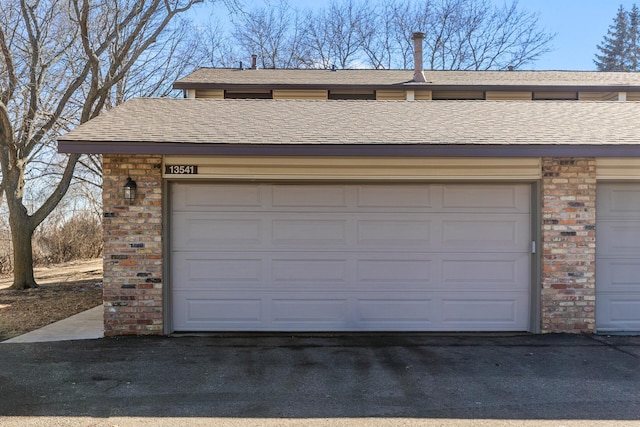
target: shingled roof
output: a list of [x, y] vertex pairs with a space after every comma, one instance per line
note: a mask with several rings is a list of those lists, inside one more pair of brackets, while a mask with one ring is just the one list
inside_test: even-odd
[[426, 83], [413, 83], [413, 70], [337, 70], [265, 69], [239, 69], [201, 68], [174, 83], [174, 89], [230, 88], [240, 86], [248, 86], [276, 88], [283, 87], [327, 88], [352, 87], [383, 88], [411, 86], [418, 86], [425, 89], [460, 87], [470, 87], [495, 88], [516, 90], [536, 88], [541, 91], [547, 88], [571, 88], [577, 90], [629, 90], [633, 88], [640, 91], [640, 73], [626, 72], [537, 71], [425, 71]]
[[599, 156], [640, 155], [640, 103], [623, 102], [491, 101], [451, 101], [417, 102], [395, 101], [315, 101], [164, 99], [141, 98], [132, 100], [101, 115], [59, 138], [59, 151], [85, 153], [224, 154], [305, 154], [350, 155], [484, 155], [488, 156], [567, 155]]

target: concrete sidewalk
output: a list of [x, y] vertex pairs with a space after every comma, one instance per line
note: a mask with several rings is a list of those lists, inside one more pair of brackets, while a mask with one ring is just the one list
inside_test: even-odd
[[28, 343], [94, 339], [103, 338], [103, 315], [104, 307], [101, 305], [92, 309], [82, 312], [70, 317], [38, 329], [2, 342], [3, 343]]
[[401, 426], [582, 426], [640, 426], [640, 337], [561, 335], [497, 335], [437, 336], [426, 334], [385, 334], [306, 335], [268, 335], [185, 337], [126, 337], [43, 343], [10, 343], [0, 347], [0, 426], [209, 426]]

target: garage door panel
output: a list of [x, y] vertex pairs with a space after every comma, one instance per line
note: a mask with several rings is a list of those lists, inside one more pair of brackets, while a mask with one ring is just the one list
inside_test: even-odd
[[528, 214], [530, 209], [530, 199], [529, 190], [526, 186], [492, 185], [481, 185], [450, 184], [442, 186], [441, 205], [444, 210], [453, 210], [456, 212], [468, 212], [479, 213], [483, 212], [500, 213], [519, 213]]
[[172, 264], [172, 277], [173, 287], [177, 289], [184, 288], [209, 287], [217, 283], [224, 283], [236, 286], [240, 284], [249, 284], [256, 285], [264, 282], [264, 261], [260, 258], [253, 257], [249, 254], [238, 254], [234, 256], [230, 254], [216, 254], [219, 256], [213, 256], [205, 254], [183, 254], [176, 255]]
[[483, 295], [470, 295], [466, 298], [448, 298], [443, 301], [443, 323], [451, 329], [467, 330], [472, 326], [483, 325], [483, 329], [488, 330], [495, 328], [503, 328], [505, 324], [510, 324], [514, 329], [526, 327], [524, 315], [522, 317], [523, 310], [527, 310], [526, 296], [522, 295], [518, 298], [505, 298], [501, 295], [497, 294], [493, 298]]
[[173, 228], [172, 239], [174, 250], [187, 250], [195, 248], [205, 249], [220, 246], [243, 246], [248, 247], [262, 245], [264, 241], [263, 220], [252, 217], [243, 219], [241, 214], [235, 217], [223, 216], [208, 217], [205, 213], [178, 213], [173, 215]]
[[424, 326], [432, 324], [433, 312], [433, 304], [431, 299], [415, 297], [410, 299], [356, 299], [356, 321], [363, 325], [368, 325], [368, 328], [374, 328], [378, 325], [386, 325], [393, 324], [400, 328], [404, 328], [402, 324], [415, 326], [418, 325]]
[[274, 258], [271, 263], [272, 273], [272, 281], [276, 283], [293, 283], [300, 286], [307, 284], [317, 285], [319, 283], [327, 283], [327, 282], [344, 284], [348, 284], [348, 271], [349, 269], [348, 260], [342, 259], [310, 259], [288, 258]]
[[597, 268], [600, 280], [607, 282], [607, 288], [611, 291], [624, 291], [629, 289], [636, 290], [640, 287], [640, 258], [636, 259], [600, 259], [597, 265]]
[[[527, 330], [530, 275], [529, 233], [531, 215], [517, 211], [528, 205], [529, 185], [462, 186], [437, 184], [383, 185], [354, 185], [192, 184], [199, 188], [188, 197], [181, 193], [190, 188], [190, 184], [178, 183], [173, 190], [171, 225], [171, 277], [174, 329], [180, 331], [258, 331], [366, 331]], [[503, 200], [493, 207], [484, 198], [498, 193]], [[246, 187], [253, 189], [228, 196], [221, 194]], [[483, 197], [469, 200], [473, 189], [482, 191]], [[216, 195], [202, 203], [195, 199], [205, 194]], [[456, 195], [444, 199], [445, 190]], [[213, 198], [223, 200], [218, 207]]]
[[529, 254], [492, 254], [480, 253], [478, 254], [464, 254], [454, 258], [449, 255], [443, 256], [441, 282], [442, 288], [451, 289], [468, 290], [495, 289], [528, 291], [529, 263]]
[[388, 256], [370, 257], [363, 259], [358, 259], [356, 267], [357, 271], [357, 282], [363, 289], [375, 288], [380, 286], [389, 287], [390, 283], [400, 284], [402, 289], [406, 289], [407, 285], [415, 284], [414, 288], [421, 288], [428, 287], [432, 284], [433, 264], [432, 260], [426, 257], [420, 257], [401, 255], [396, 255], [397, 259], [391, 259]]
[[315, 245], [333, 245], [344, 246], [348, 244], [347, 225], [347, 220], [311, 219], [306, 220], [292, 219], [282, 219], [280, 220], [271, 220], [270, 226], [271, 230], [272, 242], [273, 246], [298, 246], [307, 247]]
[[610, 298], [607, 302], [611, 315], [611, 319], [615, 322], [635, 322], [636, 324], [640, 324], [638, 317], [638, 312], [640, 309], [640, 298], [632, 294], [621, 294]]
[[640, 188], [635, 184], [624, 183], [616, 184], [610, 184], [601, 184], [604, 186], [603, 190], [598, 192], [598, 201], [597, 212], [599, 217], [604, 219], [608, 217], [626, 218], [637, 219], [640, 211]]
[[524, 215], [515, 216], [501, 215], [474, 215], [474, 219], [467, 219], [461, 216], [451, 215], [442, 221], [442, 250], [489, 251], [493, 250], [504, 251], [516, 251], [523, 252], [527, 251], [529, 241], [528, 237], [529, 231], [529, 217]]
[[184, 326], [210, 322], [220, 323], [221, 322], [246, 322], [255, 324], [262, 321], [262, 308], [263, 304], [261, 299], [254, 298], [250, 299], [226, 298], [212, 298], [208, 295], [201, 293], [177, 299], [175, 310], [178, 314], [178, 318], [182, 320]]
[[316, 325], [312, 327], [320, 327], [344, 325], [348, 323], [348, 302], [346, 299], [332, 298], [320, 298], [306, 297], [305, 299], [275, 298], [271, 301], [272, 313], [272, 323], [290, 326], [294, 324], [301, 324]]
[[464, 323], [477, 320], [494, 322], [515, 321], [515, 300], [488, 300], [466, 299], [446, 299], [443, 304], [444, 322], [451, 323]]
[[357, 187], [357, 207], [372, 208], [390, 208], [396, 210], [404, 210], [407, 208], [432, 208], [431, 188], [425, 185], [403, 186], [404, 187], [392, 186], [378, 185], [376, 186], [361, 186]]
[[431, 221], [406, 219], [402, 220], [380, 220], [366, 219], [357, 221], [357, 245], [360, 247], [381, 246], [387, 249], [408, 247], [417, 248], [428, 250], [431, 245]]
[[597, 316], [598, 330], [602, 332], [612, 331], [629, 332], [640, 331], [640, 318], [638, 314], [640, 311], [640, 296], [636, 293], [619, 293], [614, 295], [606, 295], [598, 297], [596, 315]]
[[324, 207], [340, 207], [345, 208], [348, 206], [347, 199], [347, 190], [346, 186], [332, 185], [274, 185], [271, 187], [272, 201], [271, 206], [277, 208], [285, 207], [289, 208], [308, 207]]
[[640, 255], [640, 221], [611, 221], [603, 220], [598, 222], [597, 249], [603, 257], [613, 257], [634, 255]]
[[171, 193], [173, 210], [178, 211], [209, 211], [213, 208], [220, 210], [226, 208], [236, 209], [240, 208], [260, 208], [263, 204], [262, 190], [260, 186], [250, 186], [234, 184], [218, 184], [214, 186], [203, 184], [173, 184]]

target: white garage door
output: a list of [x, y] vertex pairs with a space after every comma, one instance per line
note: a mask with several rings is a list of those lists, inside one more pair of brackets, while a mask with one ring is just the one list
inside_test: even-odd
[[176, 331], [521, 331], [529, 329], [530, 261], [530, 191], [528, 185], [402, 184], [398, 185], [314, 185], [175, 183], [171, 185], [171, 275], [173, 327]]
[[596, 288], [596, 324], [598, 332], [640, 332], [640, 183], [603, 183], [598, 185], [597, 206]]

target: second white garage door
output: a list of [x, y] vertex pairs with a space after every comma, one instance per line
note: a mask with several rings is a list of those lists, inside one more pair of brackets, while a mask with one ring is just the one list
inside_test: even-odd
[[177, 331], [523, 331], [529, 329], [530, 279], [530, 186], [525, 184], [503, 185], [424, 184], [380, 185], [315, 185], [172, 183], [171, 188], [171, 282], [173, 329]]
[[625, 332], [636, 333], [640, 332], [640, 183], [599, 183], [597, 197], [596, 295], [596, 327], [599, 332]]

